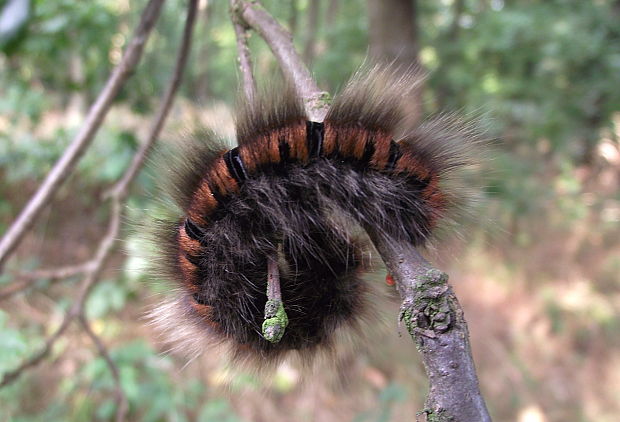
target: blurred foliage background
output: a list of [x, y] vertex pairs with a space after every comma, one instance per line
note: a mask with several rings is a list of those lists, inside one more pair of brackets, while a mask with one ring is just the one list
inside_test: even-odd
[[[490, 139], [494, 139], [485, 199], [466, 235], [440, 245], [431, 257], [449, 273], [466, 312], [482, 388], [495, 421], [531, 422], [572, 421], [610, 422], [620, 420], [620, 0], [420, 0], [407, 4], [411, 13], [411, 30], [414, 55], [430, 75], [420, 95], [421, 113], [428, 115], [446, 110], [479, 117]], [[319, 363], [310, 374], [286, 363], [270, 378], [229, 371], [222, 357], [206, 356], [191, 363], [168, 351], [142, 317], [160, 290], [144, 274], [137, 233], [125, 230], [119, 247], [86, 305], [94, 329], [110, 348], [130, 404], [130, 421], [410, 421], [422, 406], [427, 385], [420, 360], [410, 339], [398, 335], [395, 322], [399, 303], [392, 298], [383, 305], [386, 322], [363, 348], [340, 353], [336, 372]], [[44, 1], [0, 0], [0, 233], [5, 231], [79, 128], [87, 110], [122, 53], [146, 2], [142, 0]], [[185, 2], [167, 2], [138, 70], [123, 89], [97, 138], [78, 168], [31, 230], [0, 278], [0, 288], [16, 281], [19, 271], [79, 263], [89, 258], [105, 228], [108, 209], [102, 206], [101, 193], [121, 175], [139, 144], [171, 71], [184, 19]], [[58, 421], [111, 420], [114, 414], [113, 381], [106, 365], [86, 336], [76, 328], [55, 345], [52, 357], [0, 392], [0, 421]], [[293, 32], [294, 38], [322, 87], [333, 93], [378, 46], [377, 0], [264, 0], [265, 7]], [[161, 143], [165, 143], [199, 122], [232, 137], [231, 110], [238, 90], [235, 39], [228, 13], [228, 1], [201, 1], [192, 57]], [[40, 280], [30, 289], [0, 303], [0, 374], [13, 368], [39, 348], [47, 335], [59, 324], [78, 280]], [[157, 170], [152, 165], [140, 174], [128, 203], [129, 220], [139, 220], [159, 206], [153, 194]], [[264, 43], [254, 34], [250, 40], [257, 76], [271, 75], [278, 67]]]

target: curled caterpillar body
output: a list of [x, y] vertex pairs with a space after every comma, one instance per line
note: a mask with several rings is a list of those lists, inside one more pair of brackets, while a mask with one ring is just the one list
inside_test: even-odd
[[[456, 171], [473, 163], [471, 134], [446, 117], [421, 124], [412, 123], [402, 114], [404, 95], [417, 81], [415, 74], [396, 77], [391, 70], [374, 70], [357, 76], [335, 100], [323, 123], [307, 121], [301, 100], [289, 89], [243, 107], [236, 121], [238, 146], [228, 151], [212, 139], [179, 157], [180, 165], [173, 169], [172, 192], [184, 214], [164, 225], [157, 238], [166, 274], [178, 284], [177, 296], [154, 313], [154, 318], [177, 341], [190, 340], [186, 345], [199, 352], [203, 345], [195, 336], [205, 334], [209, 340], [229, 342], [236, 357], [253, 356], [272, 362], [289, 350], [310, 351], [331, 344], [334, 331], [339, 327], [355, 327], [368, 306], [368, 287], [362, 275], [369, 270], [368, 246], [363, 229], [370, 226], [396, 239], [424, 247], [439, 224], [449, 219], [463, 201], [463, 192], [450, 187]], [[264, 337], [265, 306], [267, 302], [268, 260], [277, 261], [279, 288], [289, 324], [275, 343]]]

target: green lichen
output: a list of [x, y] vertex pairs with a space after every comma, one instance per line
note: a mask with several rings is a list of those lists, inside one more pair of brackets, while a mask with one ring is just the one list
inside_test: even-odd
[[407, 329], [410, 335], [414, 337], [415, 329], [418, 327], [415, 321], [413, 309], [410, 306], [401, 310], [400, 320], [404, 322]]
[[449, 300], [449, 288], [447, 284], [447, 275], [439, 270], [433, 269], [429, 269], [426, 273], [418, 276], [413, 297], [405, 301], [401, 307], [400, 316], [400, 320], [403, 321], [409, 333], [417, 342], [420, 334], [426, 337], [435, 338], [438, 333], [443, 333], [449, 330], [454, 323], [453, 312]]
[[311, 104], [311, 108], [315, 110], [331, 106], [332, 98], [329, 92], [323, 91], [317, 97], [312, 100]]
[[268, 300], [265, 306], [265, 320], [262, 325], [262, 333], [265, 339], [273, 343], [278, 343], [282, 338], [289, 321], [282, 300]]
[[426, 415], [426, 422], [454, 422], [454, 417], [448, 415], [446, 411], [443, 409], [436, 412], [430, 409], [426, 409], [420, 413]]

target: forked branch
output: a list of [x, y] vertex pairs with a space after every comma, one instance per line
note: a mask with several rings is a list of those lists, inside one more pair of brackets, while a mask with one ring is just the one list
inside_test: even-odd
[[232, 21], [236, 37], [239, 65], [242, 76], [243, 86], [245, 96], [251, 104], [256, 94], [256, 87], [253, 75], [251, 55], [248, 44], [249, 32], [247, 27], [236, 12], [238, 0], [230, 0], [231, 19]]
[[73, 171], [80, 158], [88, 148], [110, 108], [115, 97], [128, 78], [132, 75], [141, 58], [144, 47], [159, 16], [164, 0], [150, 0], [142, 14], [140, 22], [118, 66], [114, 69], [102, 91], [91, 107], [81, 128], [71, 143], [46, 177], [44, 181], [14, 222], [0, 240], [0, 273], [6, 260], [23, 238], [25, 233], [32, 225], [44, 207], [48, 204], [62, 184]]
[[323, 120], [329, 107], [329, 94], [320, 89], [294, 47], [291, 34], [270, 15], [258, 1], [233, 0], [232, 14], [254, 30], [263, 38], [273, 53], [286, 77], [293, 83], [298, 93], [304, 100], [308, 117], [313, 121], [319, 122]]

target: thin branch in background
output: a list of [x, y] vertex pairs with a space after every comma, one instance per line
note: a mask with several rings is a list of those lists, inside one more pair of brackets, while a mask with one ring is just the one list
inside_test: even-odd
[[231, 18], [235, 32], [239, 64], [242, 75], [243, 85], [245, 96], [249, 103], [252, 104], [256, 95], [256, 87], [252, 70], [252, 64], [248, 41], [249, 34], [247, 26], [242, 23], [238, 16], [236, 9], [238, 6], [238, 0], [230, 0], [230, 6]]
[[150, 0], [147, 6], [142, 13], [140, 22], [119, 64], [114, 70], [97, 99], [90, 109], [83, 125], [71, 143], [49, 173], [42, 184], [10, 227], [0, 241], [0, 273], [6, 260], [23, 238], [25, 233], [32, 225], [42, 210], [50, 201], [64, 181], [73, 171], [79, 160], [91, 143], [111, 106], [115, 97], [128, 78], [132, 75], [142, 55], [144, 47], [157, 20], [164, 0]]
[[61, 337], [69, 326], [73, 318], [67, 313], [59, 327], [55, 330], [53, 334], [47, 338], [42, 348], [16, 368], [12, 370], [5, 372], [0, 382], [0, 389], [16, 381], [23, 372], [36, 366], [48, 356], [57, 340]]
[[[421, 413], [427, 421], [480, 422], [491, 422], [490, 417], [480, 391], [469, 342], [468, 328], [458, 301], [447, 281], [448, 275], [432, 267], [410, 243], [389, 238], [370, 227], [365, 229], [396, 283], [403, 302], [399, 318], [404, 321], [422, 356], [430, 386], [424, 409]], [[318, 89], [293, 46], [289, 34], [267, 13], [259, 1], [254, 0], [250, 3], [241, 0], [237, 10], [246, 22], [261, 35], [269, 45], [283, 70], [293, 81], [308, 108], [312, 109]], [[329, 105], [324, 104], [321, 109], [324, 117]]]
[[116, 421], [120, 422], [125, 420], [126, 415], [128, 408], [128, 404], [127, 399], [123, 391], [118, 368], [112, 359], [106, 347], [102, 341], [91, 328], [85, 315], [81, 313], [79, 320], [84, 330], [96, 346], [99, 353], [106, 363], [109, 368], [114, 380], [115, 386], [115, 393], [117, 405], [116, 416]]
[[305, 63], [309, 66], [313, 61], [315, 56], [316, 44], [316, 38], [318, 30], [319, 18], [319, 14], [321, 6], [321, 0], [310, 0], [309, 4], [308, 17], [306, 28], [306, 36], [302, 56]]
[[[191, 36], [194, 25], [197, 10], [198, 0], [190, 0], [184, 32], [176, 61], [175, 70], [163, 97], [146, 140], [140, 147], [131, 163], [121, 178], [108, 193], [111, 203], [111, 213], [106, 233], [100, 242], [96, 252], [80, 285], [80, 290], [77, 298], [58, 329], [46, 341], [42, 349], [15, 369], [6, 373], [0, 382], [0, 387], [6, 386], [18, 379], [24, 371], [35, 366], [48, 356], [53, 346], [60, 336], [66, 331], [72, 320], [76, 318], [80, 319], [84, 318], [84, 304], [92, 289], [98, 281], [106, 261], [109, 256], [118, 237], [122, 215], [123, 201], [127, 196], [129, 186], [136, 176], [150, 149], [158, 137], [162, 127], [169, 112], [172, 101], [177, 90], [188, 58], [191, 44]], [[123, 420], [125, 414], [117, 408], [117, 420]], [[124, 396], [119, 403], [127, 403]], [[119, 393], [124, 395], [121, 389]], [[96, 342], [97, 347], [101, 350]]]
[[333, 26], [336, 18], [338, 16], [340, 4], [339, 5], [340, 0], [329, 0], [329, 3], [327, 9], [326, 7], [325, 22], [327, 27], [329, 28]]
[[124, 199], [128, 192], [128, 187], [135, 178], [146, 157], [159, 135], [171, 108], [172, 102], [180, 84], [189, 55], [191, 47], [192, 34], [197, 13], [198, 0], [190, 0], [183, 34], [172, 76], [165, 91], [145, 141], [134, 156], [132, 162], [120, 181], [114, 187], [111, 194], [116, 196], [120, 199]]
[[456, 42], [459, 35], [460, 24], [462, 16], [464, 12], [465, 4], [465, 0], [455, 0], [453, 7], [453, 16], [452, 21], [449, 27], [448, 36], [448, 41]]
[[[191, 91], [197, 101], [204, 102], [208, 100], [210, 87], [209, 80], [209, 68], [207, 60], [200, 61], [195, 64], [196, 70], [192, 80]], [[202, 34], [209, 34], [214, 22], [213, 15], [214, 17], [215, 2], [210, 0], [205, 0], [206, 4], [199, 3], [199, 11], [202, 6], [202, 14], [197, 17], [198, 21], [202, 26]], [[200, 45], [197, 57], [204, 58], [211, 56], [211, 40], [206, 37], [200, 39]]]
[[52, 282], [69, 278], [83, 274], [88, 271], [95, 264], [91, 261], [86, 262], [81, 264], [56, 268], [37, 270], [25, 272], [19, 272], [14, 276], [19, 280], [1, 289], [0, 290], [0, 301], [5, 300], [20, 292], [32, 287], [38, 280], [45, 279], [51, 280]]
[[100, 243], [94, 258], [92, 267], [86, 273], [80, 285], [78, 296], [71, 307], [67, 312], [61, 324], [56, 330], [45, 342], [43, 347], [31, 357], [25, 361], [17, 369], [6, 372], [0, 382], [0, 388], [8, 385], [17, 380], [24, 371], [37, 365], [50, 354], [52, 348], [55, 343], [66, 330], [74, 318], [82, 314], [85, 302], [92, 288], [96, 283], [105, 261], [109, 255], [113, 244], [117, 236], [120, 224], [121, 210], [120, 203], [114, 200], [112, 213], [106, 234]]
[[292, 0], [288, 3], [290, 4], [289, 18], [288, 22], [289, 26], [289, 29], [292, 35], [296, 33], [298, 21], [298, 1], [296, 0]]
[[257, 32], [266, 42], [274, 55], [286, 77], [293, 83], [299, 95], [303, 98], [307, 115], [313, 121], [319, 122], [323, 121], [329, 107], [329, 95], [320, 89], [294, 47], [291, 34], [276, 21], [264, 8], [260, 2], [256, 1], [249, 2], [242, 0], [237, 0], [235, 12], [246, 24]]
[[82, 313], [85, 301], [96, 281], [103, 265], [103, 263], [108, 256], [112, 245], [116, 237], [120, 223], [120, 205], [115, 203], [111, 219], [110, 220], [107, 232], [100, 244], [93, 260], [93, 265], [86, 274], [80, 285], [80, 289], [78, 296], [73, 305], [67, 312], [61, 324], [45, 342], [43, 347], [36, 353], [14, 370], [9, 371], [4, 374], [0, 383], [0, 388], [8, 385], [17, 380], [24, 371], [37, 365], [50, 354], [52, 348], [55, 343], [66, 330], [74, 318]]

